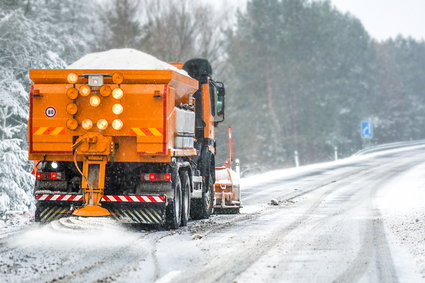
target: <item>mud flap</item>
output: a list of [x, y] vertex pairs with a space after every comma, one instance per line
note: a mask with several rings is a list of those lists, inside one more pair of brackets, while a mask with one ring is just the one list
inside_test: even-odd
[[[105, 217], [111, 217], [122, 223], [158, 224], [161, 225], [165, 224], [165, 217], [167, 201], [165, 196], [104, 196], [101, 202], [101, 207], [110, 211], [111, 215]], [[36, 205], [35, 220], [37, 222], [45, 223], [65, 217], [73, 216], [72, 213], [75, 208], [83, 206], [82, 195], [68, 195], [64, 194], [60, 195], [48, 194], [44, 195], [40, 194], [35, 197], [38, 200]], [[69, 199], [72, 201], [63, 201], [63, 199]]]
[[35, 220], [36, 222], [47, 223], [61, 218], [70, 216], [73, 211], [70, 210], [71, 206], [82, 206], [84, 202], [68, 201], [40, 201], [36, 203]]
[[111, 213], [111, 217], [122, 223], [129, 223], [152, 224], [157, 224], [161, 225], [165, 223], [165, 219], [166, 203], [112, 203], [103, 203], [102, 207], [107, 208]]

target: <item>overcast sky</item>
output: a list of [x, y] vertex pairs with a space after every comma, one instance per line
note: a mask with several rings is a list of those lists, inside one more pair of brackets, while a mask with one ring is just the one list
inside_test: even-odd
[[401, 33], [404, 36], [411, 36], [416, 39], [425, 39], [425, 0], [330, 0], [340, 11], [349, 12], [361, 20], [364, 26], [371, 36], [379, 40], [386, 39], [390, 37], [394, 37]]
[[[416, 39], [425, 40], [425, 0], [330, 0], [333, 5], [339, 10], [343, 12], [348, 12], [360, 19], [366, 29], [373, 38], [380, 40], [387, 39], [391, 37], [395, 37], [400, 34], [406, 37], [410, 36]], [[210, 3], [212, 2], [221, 8], [229, 8], [235, 6], [243, 7], [248, 0], [202, 0]]]

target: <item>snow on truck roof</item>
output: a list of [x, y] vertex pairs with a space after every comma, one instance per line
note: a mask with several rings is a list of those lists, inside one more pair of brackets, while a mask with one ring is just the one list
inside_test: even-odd
[[187, 72], [179, 69], [149, 54], [134, 49], [126, 48], [124, 49], [112, 49], [107, 51], [87, 54], [75, 62], [69, 65], [66, 69], [111, 69], [134, 70], [171, 70], [176, 71], [184, 75], [188, 76]]

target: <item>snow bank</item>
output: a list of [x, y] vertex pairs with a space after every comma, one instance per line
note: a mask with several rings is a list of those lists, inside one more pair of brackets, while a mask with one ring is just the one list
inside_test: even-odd
[[67, 69], [112, 69], [135, 70], [171, 70], [176, 71], [184, 75], [188, 76], [187, 72], [179, 69], [151, 55], [134, 49], [127, 48], [125, 49], [112, 49], [107, 51], [88, 54], [78, 60], [67, 67]]
[[[417, 267], [422, 276], [425, 276], [425, 247], [424, 243], [425, 227], [425, 213], [424, 208], [425, 190], [424, 186], [425, 178], [425, 164], [423, 163], [401, 174], [377, 194], [377, 203], [382, 213], [386, 229], [390, 232], [387, 236], [390, 243], [393, 242], [392, 248], [393, 259], [403, 268], [398, 271], [398, 276], [406, 276], [411, 273], [407, 271]], [[417, 282], [408, 278], [405, 282]], [[416, 261], [416, 265], [411, 263]]]
[[[406, 147], [391, 149], [384, 150], [375, 152], [370, 152], [353, 156], [335, 161], [333, 161], [318, 163], [297, 167], [290, 168], [286, 168], [274, 170], [263, 173], [244, 176], [241, 180], [241, 184], [242, 190], [247, 187], [251, 187], [260, 186], [280, 180], [284, 177], [286, 178], [308, 173], [314, 170], [328, 170], [333, 167], [337, 168], [343, 165], [350, 165], [358, 162], [364, 160], [373, 160], [373, 158], [390, 154], [394, 154], [417, 149], [425, 148], [425, 145], [416, 145], [408, 146], [408, 143], [406, 141]], [[415, 142], [411, 143], [415, 145]]]

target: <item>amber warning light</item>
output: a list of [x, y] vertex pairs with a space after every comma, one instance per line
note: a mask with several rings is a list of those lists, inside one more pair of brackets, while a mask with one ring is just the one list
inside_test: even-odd
[[67, 77], [67, 79], [68, 83], [73, 84], [77, 83], [78, 79], [78, 75], [74, 73], [69, 73]]
[[108, 127], [108, 123], [105, 119], [102, 119], [98, 120], [96, 124], [99, 130], [104, 130]]
[[112, 127], [116, 130], [120, 130], [123, 126], [123, 122], [119, 119], [115, 119], [112, 123]]

